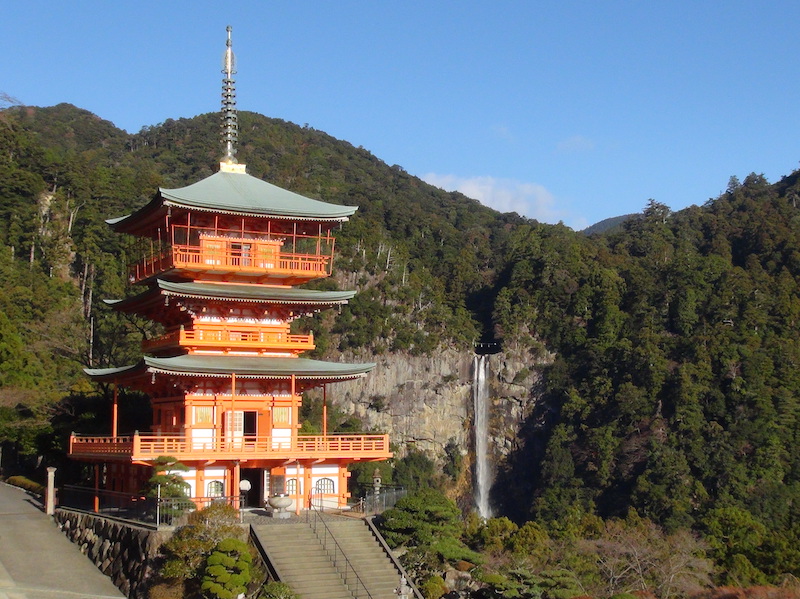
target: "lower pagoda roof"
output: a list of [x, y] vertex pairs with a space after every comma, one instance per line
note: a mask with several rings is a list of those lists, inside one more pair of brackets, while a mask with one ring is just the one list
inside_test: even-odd
[[100, 382], [122, 382], [145, 376], [158, 374], [206, 378], [211, 377], [230, 377], [235, 374], [236, 378], [261, 379], [289, 379], [294, 375], [296, 380], [320, 383], [355, 379], [362, 377], [375, 368], [375, 363], [354, 364], [329, 362], [302, 358], [262, 357], [222, 355], [208, 355], [189, 354], [172, 357], [162, 358], [145, 356], [136, 364], [117, 368], [95, 369], [83, 369], [94, 380]]

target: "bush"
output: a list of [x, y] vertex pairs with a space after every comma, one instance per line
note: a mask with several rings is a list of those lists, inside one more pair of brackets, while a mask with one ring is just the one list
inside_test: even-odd
[[449, 591], [442, 577], [437, 575], [434, 575], [427, 579], [422, 585], [420, 589], [421, 592], [426, 599], [437, 599]]
[[270, 581], [260, 590], [259, 599], [298, 599], [298, 595], [292, 590], [290, 586], [284, 583], [276, 581]]
[[250, 569], [252, 560], [247, 543], [235, 538], [229, 538], [221, 541], [207, 559], [205, 573], [202, 580], [201, 587], [205, 594], [215, 599], [233, 599], [247, 591], [247, 585], [251, 579]]
[[5, 482], [10, 485], [18, 487], [35, 494], [40, 495], [44, 495], [46, 487], [23, 476], [10, 476]]
[[480, 530], [479, 536], [483, 550], [494, 552], [501, 552], [508, 545], [515, 534], [518, 533], [518, 526], [505, 517], [489, 518]]
[[511, 552], [520, 555], [535, 556], [542, 559], [549, 549], [550, 539], [548, 533], [541, 525], [534, 521], [528, 521], [523, 526], [513, 533], [508, 541], [507, 545]]
[[435, 463], [425, 452], [411, 448], [406, 455], [394, 462], [394, 479], [395, 483], [406, 488], [411, 493], [440, 486], [439, 470]]
[[461, 531], [461, 513], [456, 504], [439, 492], [432, 489], [425, 489], [400, 499], [393, 508], [384, 512], [382, 520], [379, 524], [383, 534], [390, 546], [394, 548], [402, 545], [411, 546], [429, 545], [447, 536], [458, 537]]
[[467, 561], [475, 564], [479, 564], [483, 563], [483, 556], [479, 553], [472, 550], [467, 547], [457, 538], [450, 536], [443, 536], [431, 545], [431, 550], [437, 554], [442, 561], [449, 562]]
[[149, 590], [149, 599], [183, 599], [185, 596], [183, 584], [178, 581], [169, 581], [155, 584]]
[[161, 547], [166, 559], [160, 573], [164, 578], [185, 580], [198, 577], [204, 562], [216, 545], [226, 538], [243, 536], [243, 531], [238, 525], [237, 510], [225, 504], [213, 504], [208, 507], [190, 514], [188, 524], [178, 529], [175, 534]]
[[174, 498], [184, 498], [188, 497], [189, 485], [179, 473], [189, 471], [189, 468], [171, 456], [159, 456], [153, 463], [153, 474], [147, 483], [146, 492], [149, 497]]

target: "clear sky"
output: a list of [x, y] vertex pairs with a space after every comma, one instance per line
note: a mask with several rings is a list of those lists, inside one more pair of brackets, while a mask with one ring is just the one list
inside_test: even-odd
[[27, 105], [46, 106], [67, 102], [88, 110], [130, 132], [161, 122], [218, 110], [226, 26], [232, 24], [239, 108], [310, 126], [367, 149], [381, 159], [448, 190], [457, 189], [497, 209], [579, 229], [610, 216], [642, 211], [650, 197], [676, 209], [703, 202], [725, 190], [730, 177], [762, 172], [773, 183], [797, 168], [800, 154], [800, 3], [793, 1], [516, 1], [426, 0], [181, 2], [177, 1], [6, 1], [0, 3], [0, 91]]

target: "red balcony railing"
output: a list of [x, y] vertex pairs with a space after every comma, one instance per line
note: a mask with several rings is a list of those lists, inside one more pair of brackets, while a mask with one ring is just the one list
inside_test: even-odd
[[261, 255], [257, 252], [247, 253], [241, 250], [184, 245], [175, 245], [162, 254], [147, 257], [131, 266], [130, 277], [132, 282], [138, 282], [173, 269], [180, 269], [189, 271], [222, 275], [238, 274], [249, 277], [269, 275], [278, 278], [306, 280], [329, 276], [332, 262], [330, 255], [305, 254], [280, 252], [269, 255]]
[[192, 330], [179, 329], [153, 339], [145, 340], [142, 345], [144, 351], [155, 351], [159, 349], [179, 346], [193, 348], [198, 347], [207, 348], [265, 350], [311, 351], [315, 348], [313, 334], [300, 335], [274, 331], [255, 326], [225, 326], [212, 328], [198, 326]]
[[279, 459], [284, 460], [307, 459], [385, 459], [391, 457], [388, 435], [358, 435], [346, 434], [324, 435], [302, 435], [295, 438], [260, 436], [209, 438], [193, 438], [183, 435], [134, 435], [121, 437], [107, 437], [71, 435], [69, 453], [71, 457], [94, 460], [151, 460], [164, 455], [172, 456], [179, 460], [230, 459]]

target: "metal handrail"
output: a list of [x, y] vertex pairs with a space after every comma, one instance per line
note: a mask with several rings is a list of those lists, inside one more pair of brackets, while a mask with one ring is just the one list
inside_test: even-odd
[[407, 490], [402, 486], [392, 486], [384, 485], [378, 494], [372, 493], [365, 496], [359, 499], [358, 503], [353, 506], [354, 510], [363, 513], [365, 516], [369, 514], [378, 514], [393, 507], [397, 501], [407, 495]]
[[256, 533], [252, 524], [249, 526], [249, 537], [251, 541], [256, 548], [259, 556], [259, 560], [261, 564], [271, 580], [279, 581], [283, 580], [282, 576], [278, 568], [273, 564], [271, 560], [267, 558], [267, 552], [260, 539]]
[[163, 526], [173, 526], [189, 512], [204, 508], [216, 503], [224, 503], [238, 509], [240, 499], [238, 495], [233, 496], [182, 498], [151, 497], [141, 494], [134, 494], [74, 485], [64, 485], [59, 491], [59, 507], [127, 521], [131, 521], [156, 527]]
[[412, 590], [417, 599], [424, 599], [422, 594], [410, 576], [409, 576], [400, 562], [395, 556], [391, 549], [386, 542], [385, 539], [377, 527], [374, 522], [376, 515], [364, 516], [364, 521], [372, 534], [376, 539], [394, 566], [405, 580]]
[[[307, 521], [328, 555], [337, 571], [343, 578], [344, 583], [355, 599], [364, 598], [352, 589], [349, 575], [355, 577], [356, 590], [362, 590], [369, 599], [373, 599], [373, 597], [349, 560], [322, 516], [322, 503], [320, 508], [316, 507], [313, 500], [314, 495], [323, 495], [318, 487], [312, 487], [309, 498], [309, 508], [306, 512]], [[333, 554], [328, 547], [328, 538], [333, 544]], [[344, 561], [344, 572], [336, 559]], [[322, 524], [322, 537], [318, 529], [318, 524]]]

